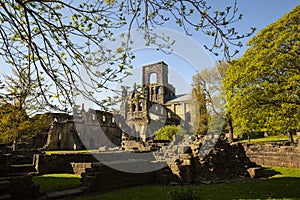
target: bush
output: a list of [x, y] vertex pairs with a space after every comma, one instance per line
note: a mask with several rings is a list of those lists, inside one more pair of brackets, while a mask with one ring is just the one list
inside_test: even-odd
[[154, 133], [154, 136], [155, 134], [154, 140], [172, 140], [172, 137], [175, 135], [182, 135], [186, 134], [186, 132], [179, 124], [178, 126], [172, 125], [166, 125]]

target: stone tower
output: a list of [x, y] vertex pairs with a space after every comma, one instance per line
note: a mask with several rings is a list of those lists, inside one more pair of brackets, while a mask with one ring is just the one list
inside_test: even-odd
[[[168, 83], [168, 65], [162, 61], [160, 62], [143, 66], [143, 73], [142, 82], [143, 86], [148, 86], [149, 90], [149, 101], [161, 104], [163, 104], [173, 96], [175, 95], [175, 89], [172, 85]], [[156, 81], [152, 82], [151, 81], [151, 76], [152, 76], [156, 77]]]
[[136, 83], [133, 89], [130, 93], [124, 92], [123, 93], [127, 97], [124, 96], [120, 111], [126, 123], [129, 128], [127, 134], [136, 139], [136, 140], [140, 140], [145, 141], [152, 136], [154, 132], [160, 128], [165, 125], [166, 121], [167, 111], [164, 106], [164, 105], [170, 98], [175, 96], [175, 89], [172, 85], [168, 83], [168, 65], [163, 62], [159, 62], [152, 64], [146, 65], [142, 67], [142, 87], [137, 87]]

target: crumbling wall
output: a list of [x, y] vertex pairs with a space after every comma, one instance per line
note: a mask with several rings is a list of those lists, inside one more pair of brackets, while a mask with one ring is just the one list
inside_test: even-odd
[[34, 198], [39, 196], [40, 195], [39, 190], [39, 185], [35, 185], [33, 181], [32, 180], [32, 176], [30, 175], [24, 175], [19, 171], [15, 173], [13, 171], [11, 165], [11, 161], [12, 155], [10, 154], [0, 154], [0, 199], [34, 199]]
[[[144, 173], [129, 173], [117, 170], [107, 166], [101, 163], [92, 163], [91, 168], [87, 169], [86, 173], [82, 174], [81, 184], [86, 188], [84, 193], [97, 192], [105, 192], [110, 191], [114, 189], [126, 188], [134, 186], [148, 185], [159, 184], [165, 184], [170, 183], [165, 181], [171, 181], [172, 175], [169, 169], [165, 168], [155, 171]], [[114, 161], [114, 167], [118, 168], [117, 165], [127, 165], [124, 161], [119, 163]]]
[[[65, 153], [67, 154], [53, 154], [49, 155], [43, 154], [36, 154], [34, 157], [34, 162], [35, 168], [38, 174], [60, 173], [79, 173], [85, 170], [86, 169], [78, 169], [88, 167], [91, 165], [87, 163], [98, 162], [96, 161], [98, 161], [93, 155], [85, 153], [71, 153], [69, 154]], [[77, 163], [85, 163], [87, 164], [75, 164]]]
[[93, 110], [91, 109], [87, 112], [81, 112], [80, 115], [76, 115], [73, 120], [73, 118], [62, 121], [54, 120], [50, 129], [48, 136], [47, 142], [42, 149], [45, 150], [72, 149], [70, 150], [87, 149], [97, 149], [102, 146], [106, 146], [111, 147], [120, 146], [121, 142], [121, 132], [120, 128], [116, 126], [112, 113]]
[[[185, 136], [180, 142], [173, 141], [167, 149], [163, 149], [163, 153], [158, 153], [157, 157], [161, 160], [167, 160], [172, 171], [177, 177], [177, 181], [181, 183], [187, 183], [192, 184], [221, 182], [230, 180], [241, 179], [249, 177], [248, 168], [257, 167], [256, 163], [250, 161], [245, 152], [244, 147], [240, 144], [231, 144], [223, 139], [218, 139], [215, 144], [206, 150], [201, 150], [204, 145], [205, 137]], [[205, 156], [200, 155], [205, 151]], [[191, 141], [194, 137], [194, 141], [192, 143]]]

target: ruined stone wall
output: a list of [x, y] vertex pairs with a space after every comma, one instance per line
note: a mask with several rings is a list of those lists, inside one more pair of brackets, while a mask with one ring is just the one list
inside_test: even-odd
[[19, 170], [15, 172], [12, 168], [14, 168], [10, 165], [14, 163], [11, 162], [13, 155], [9, 154], [0, 154], [0, 199], [34, 199], [40, 195], [39, 190], [39, 185], [35, 185], [33, 181], [32, 180], [32, 176], [28, 174], [24, 175]]
[[68, 149], [74, 149], [74, 146], [79, 146], [74, 139], [73, 134], [75, 134], [74, 129], [75, 129], [74, 125], [72, 121], [66, 121], [62, 122], [54, 121], [49, 131], [47, 141], [44, 147], [42, 148], [45, 150], [49, 150]]
[[283, 167], [296, 168], [300, 168], [300, 147], [294, 146], [287, 146], [269, 145], [265, 145], [255, 144], [250, 146], [244, 145], [246, 152], [247, 156], [251, 159], [251, 161], [255, 162], [260, 165], [273, 166]]
[[[172, 175], [167, 167], [159, 170], [145, 173], [129, 173], [116, 170], [100, 163], [93, 163], [91, 168], [86, 170], [86, 173], [82, 174], [82, 180], [81, 184], [86, 188], [84, 193], [97, 192], [106, 192], [115, 189], [126, 188], [134, 186], [149, 185], [157, 184], [161, 185], [164, 184], [168, 184], [172, 177]], [[123, 165], [127, 163], [121, 162], [120, 163], [116, 163], [113, 165]]]
[[[42, 154], [36, 154], [34, 157], [34, 163], [36, 170], [38, 174], [60, 173], [79, 173], [84, 171], [85, 167], [89, 167], [89, 163], [95, 162], [99, 161], [92, 155], [90, 154], [78, 153], [70, 154], [72, 153], [68, 154], [54, 154], [50, 155]], [[84, 164], [76, 164], [78, 163], [86, 163]]]
[[47, 142], [43, 148], [45, 150], [72, 149], [76, 150], [81, 149], [97, 149], [102, 146], [113, 147], [120, 146], [121, 142], [121, 131], [119, 127], [117, 127], [112, 114], [107, 112], [92, 110], [91, 109], [85, 113], [80, 116], [79, 115], [75, 116], [75, 119], [68, 119], [64, 121], [58, 120], [53, 121], [52, 125], [48, 134]]

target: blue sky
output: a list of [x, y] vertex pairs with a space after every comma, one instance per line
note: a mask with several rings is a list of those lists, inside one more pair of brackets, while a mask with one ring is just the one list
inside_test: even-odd
[[[197, 71], [207, 67], [212, 67], [215, 61], [222, 58], [210, 55], [202, 48], [203, 44], [210, 44], [204, 36], [199, 34], [195, 34], [189, 39], [183, 35], [183, 42], [179, 48], [183, 48], [182, 52], [186, 52], [194, 58], [189, 58], [181, 53], [167, 55], [150, 48], [138, 48], [135, 50], [136, 58], [132, 64], [136, 67], [135, 72], [140, 75], [141, 70], [140, 66], [164, 60], [169, 66], [170, 71], [169, 78], [169, 82], [173, 84], [177, 88], [177, 94], [185, 93], [189, 90], [189, 86], [191, 82], [191, 78]], [[257, 28], [256, 34], [263, 28], [279, 19], [286, 13], [290, 11], [299, 4], [299, 0], [239, 0], [238, 5], [239, 13], [243, 13], [243, 19], [235, 24], [236, 30], [241, 33], [249, 32], [251, 26]], [[212, 10], [221, 9], [232, 4], [232, 0], [208, 0], [208, 3], [212, 5]], [[0, 73], [4, 73], [8, 72], [9, 66], [3, 62], [0, 57], [0, 65], [1, 63]], [[167, 25], [162, 28], [166, 28], [181, 32], [183, 34], [182, 30], [176, 26], [172, 25]], [[137, 76], [128, 80], [130, 86], [135, 82], [140, 83], [140, 76]], [[192, 43], [198, 44], [198, 47], [192, 48], [188, 45], [184, 45], [188, 40]], [[237, 56], [241, 57], [246, 48], [245, 45]], [[195, 54], [196, 48], [199, 53], [201, 50], [201, 55]], [[243, 40], [245, 44], [250, 38]], [[198, 61], [198, 65], [194, 63]]]
[[[221, 57], [217, 57], [208, 53], [202, 48], [204, 44], [210, 44], [206, 37], [197, 33], [192, 36], [192, 40], [200, 46], [205, 53], [202, 52], [201, 55], [196, 55], [194, 50], [201, 50], [193, 48], [185, 47], [185, 50], [191, 54], [195, 54], [193, 58], [200, 58], [206, 61], [204, 63], [200, 63], [197, 67], [190, 63], [190, 59], [188, 59], [183, 55], [173, 55], [175, 54], [167, 55], [156, 51], [155, 48], [151, 49], [141, 49], [135, 52], [136, 58], [133, 64], [136, 68], [137, 74], [141, 74], [141, 65], [157, 62], [163, 60], [168, 64], [171, 72], [169, 75], [169, 80], [177, 89], [177, 94], [186, 93], [190, 88], [190, 84], [192, 81], [192, 76], [196, 73], [195, 68], [200, 69], [213, 67], [216, 60], [222, 59]], [[249, 32], [251, 27], [255, 27], [257, 29], [253, 36], [257, 34], [260, 30], [270, 24], [275, 22], [285, 14], [290, 11], [299, 4], [299, 0], [290, 0], [286, 1], [280, 0], [240, 0], [238, 3], [238, 13], [243, 13], [243, 19], [234, 24], [236, 30], [240, 33], [244, 33]], [[212, 10], [221, 9], [232, 4], [232, 0], [214, 0], [212, 1], [208, 1], [212, 6]], [[251, 37], [243, 40], [244, 46], [240, 49], [240, 53], [235, 57], [241, 57], [246, 49], [247, 48], [246, 43]], [[181, 32], [183, 35], [183, 31], [179, 27], [172, 25], [167, 25], [163, 27]], [[141, 81], [140, 76], [138, 75], [131, 79], [131, 84]], [[181, 40], [187, 40], [187, 38], [182, 37]]]

